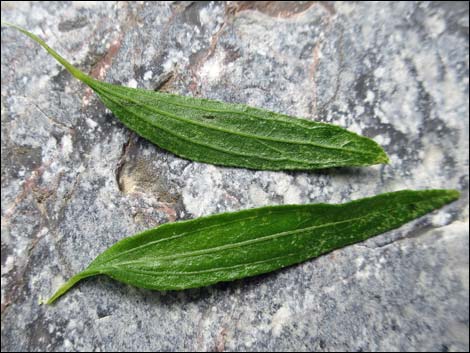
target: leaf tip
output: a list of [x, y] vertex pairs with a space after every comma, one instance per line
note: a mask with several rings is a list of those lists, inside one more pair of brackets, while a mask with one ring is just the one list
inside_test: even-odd
[[461, 194], [460, 191], [459, 191], [455, 189], [448, 189], [450, 190], [445, 190], [447, 191], [447, 195], [449, 199], [450, 200], [454, 201], [460, 198]]
[[374, 164], [390, 164], [390, 160], [387, 154], [383, 148], [379, 146], [380, 149], [379, 150]]

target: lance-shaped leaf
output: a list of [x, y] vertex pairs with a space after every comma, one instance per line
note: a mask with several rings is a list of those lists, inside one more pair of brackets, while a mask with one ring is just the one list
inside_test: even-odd
[[73, 277], [66, 283], [49, 299], [48, 303], [52, 303], [83, 278], [98, 275], [107, 275], [119, 281], [140, 287], [158, 290], [178, 290], [209, 285], [223, 281], [229, 281], [272, 271], [287, 266], [302, 262], [341, 247], [361, 241], [399, 226], [457, 199], [460, 193], [455, 190], [439, 190], [415, 191], [405, 190], [362, 199], [344, 204], [318, 204], [273, 206], [216, 215], [192, 220], [166, 224], [122, 240], [118, 242], [100, 255], [82, 272]]
[[346, 166], [362, 166], [383, 163], [388, 163], [388, 157], [382, 148], [372, 140], [348, 131], [338, 126], [301, 119], [239, 104], [230, 104], [218, 101], [188, 97], [140, 89], [130, 88], [97, 81], [74, 67], [52, 49], [42, 40], [33, 34], [15, 25], [7, 24], [17, 29], [41, 45], [74, 76], [92, 88], [106, 105], [127, 127], [153, 143], [182, 157], [192, 160], [220, 165], [267, 170], [306, 170]]

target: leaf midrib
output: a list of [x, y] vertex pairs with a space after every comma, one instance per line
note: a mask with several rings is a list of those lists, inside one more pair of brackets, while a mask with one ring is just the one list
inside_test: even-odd
[[[129, 272], [140, 273], [146, 275], [156, 275], [154, 274], [163, 275], [189, 275], [216, 272], [221, 270], [225, 270], [232, 269], [265, 263], [267, 263], [294, 256], [299, 256], [299, 253], [289, 253], [289, 254], [271, 258], [267, 259], [248, 262], [243, 263], [235, 265], [227, 266], [223, 266], [215, 268], [193, 271], [156, 271], [139, 269], [131, 268], [126, 267], [125, 270]], [[101, 271], [114, 270], [122, 270], [118, 265], [114, 265], [101, 270]]]
[[[122, 95], [111, 89], [101, 85], [102, 89], [108, 93], [129, 101], [141, 106], [145, 106], [149, 110], [172, 119], [178, 120], [183, 122], [202, 127], [244, 137], [282, 143], [293, 144], [307, 145], [319, 148], [335, 150], [378, 157], [378, 153], [344, 148], [318, 144], [308, 141], [304, 141], [288, 140], [270, 137], [244, 133], [235, 130], [227, 129], [207, 123], [201, 123], [197, 121], [178, 116], [161, 110], [129, 97]], [[357, 138], [361, 138], [360, 136], [356, 136]], [[93, 85], [90, 87], [94, 88]]]
[[[295, 234], [309, 231], [322, 228], [325, 228], [336, 225], [350, 222], [368, 217], [377, 213], [373, 213], [358, 217], [352, 218], [345, 220], [336, 222], [332, 222], [289, 231], [282, 232], [243, 241], [214, 247], [205, 249], [170, 255], [157, 257], [157, 261], [177, 259], [209, 254], [220, 251], [247, 246], [250, 245]], [[121, 266], [131, 264], [138, 264], [140, 263], [145, 264], [149, 261], [139, 260], [129, 261], [118, 262], [112, 265], [114, 266]]]
[[[219, 227], [251, 219], [254, 219], [258, 217], [258, 215], [253, 215], [255, 216], [251, 216], [234, 220], [227, 222], [222, 223], [200, 228], [196, 230], [190, 231], [164, 238], [159, 239], [151, 242], [146, 243], [132, 249], [127, 250], [123, 252], [119, 253], [114, 256], [110, 258], [106, 259], [106, 262], [110, 262], [120, 257], [128, 254], [151, 246], [160, 243], [176, 239], [187, 236], [192, 234], [210, 229]], [[168, 226], [168, 224], [166, 224], [161, 227]]]
[[[332, 162], [330, 161], [323, 163], [315, 162], [317, 163], [312, 163], [305, 160], [299, 160], [288, 157], [281, 158], [277, 158], [257, 155], [238, 152], [218, 146], [197, 141], [191, 139], [183, 135], [178, 134], [174, 131], [156, 123], [154, 120], [149, 120], [145, 114], [139, 114], [136, 112], [132, 111], [127, 107], [117, 100], [112, 98], [107, 94], [100, 93], [105, 98], [120, 106], [124, 110], [130, 114], [139, 117], [143, 119], [149, 124], [170, 134], [190, 143], [208, 148], [220, 152], [237, 156], [247, 157], [251, 157], [255, 156], [257, 158], [273, 162], [282, 162], [280, 161], [296, 163], [296, 165], [301, 164], [304, 168], [313, 167], [317, 167], [318, 165], [327, 166]], [[348, 160], [343, 160], [346, 164], [350, 159]]]
[[[302, 128], [306, 128], [310, 130], [329, 128], [335, 125], [326, 123], [299, 118], [292, 117], [278, 113], [269, 111], [265, 111], [277, 115], [267, 118], [261, 115], [255, 115], [242, 111], [226, 109], [225, 110], [219, 109], [213, 109], [201, 106], [193, 106], [171, 101], [166, 98], [167, 96], [182, 97], [173, 94], [163, 94], [160, 92], [152, 92], [153, 94], [158, 95], [158, 98], [149, 94], [149, 98], [155, 99], [171, 105], [212, 113], [226, 113], [247, 116], [251, 118], [264, 120], [271, 122], [273, 121], [291, 124], [292, 123]], [[113, 84], [95, 80], [96, 83], [114, 86]], [[306, 126], [305, 123], [310, 124], [316, 124], [313, 126]], [[145, 90], [135, 89], [138, 91], [148, 92]], [[126, 87], [116, 86], [120, 88], [127, 89]], [[252, 109], [258, 109], [260, 108], [248, 107]], [[340, 126], [336, 128], [343, 130]], [[183, 97], [191, 99], [191, 97]], [[281, 119], [277, 116], [283, 117]], [[353, 132], [348, 131], [349, 133]]]

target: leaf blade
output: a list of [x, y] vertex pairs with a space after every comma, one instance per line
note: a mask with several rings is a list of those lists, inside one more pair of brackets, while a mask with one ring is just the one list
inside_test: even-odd
[[[269, 272], [314, 258], [331, 251], [366, 239], [397, 227], [457, 199], [460, 194], [455, 190], [429, 190], [419, 191], [405, 190], [362, 199], [343, 204], [322, 204], [271, 206], [217, 215], [163, 225], [119, 241], [101, 254], [81, 274], [87, 275], [104, 274], [127, 284], [157, 290], [178, 290], [209, 285], [223, 281], [230, 281]], [[66, 292], [61, 288], [59, 295], [54, 295], [52, 302]], [[66, 290], [72, 286], [66, 283]]]
[[388, 157], [383, 149], [373, 140], [346, 130], [338, 126], [301, 119], [244, 105], [226, 103], [212, 100], [180, 96], [119, 86], [98, 81], [78, 70], [38, 37], [18, 26], [1, 22], [17, 29], [38, 43], [73, 75], [93, 89], [104, 103], [126, 126], [151, 142], [181, 157], [196, 161], [226, 166], [265, 170], [311, 170], [345, 166], [364, 166], [389, 162]]
[[[185, 101], [185, 110], [173, 111], [167, 103], [169, 95], [137, 89], [116, 86], [96, 81], [90, 85], [105, 103], [123, 123], [154, 143], [178, 155], [193, 160], [220, 165], [269, 170], [304, 170], [319, 169], [343, 166], [361, 166], [388, 162], [388, 158], [383, 150], [373, 140], [360, 136], [334, 125], [321, 123], [295, 118], [242, 105], [236, 105], [203, 99], [204, 104], [221, 105], [226, 109], [218, 110], [209, 122], [203, 121], [206, 109], [200, 110], [201, 99], [171, 95], [173, 101]], [[160, 129], [164, 129], [158, 120], [165, 120], [166, 130], [174, 134], [178, 131], [186, 136], [178, 136], [186, 142], [178, 148], [173, 141], [166, 145], [157, 134], [150, 134], [144, 129], [135, 128], [134, 120], [128, 121], [131, 114]], [[191, 143], [224, 153], [221, 158], [204, 150], [201, 154], [195, 147], [188, 148], [186, 143]], [[355, 150], [345, 146], [345, 144], [357, 144]], [[190, 101], [194, 108], [187, 109]], [[279, 125], [282, 120], [286, 126]], [[245, 111], [258, 113], [253, 115]]]

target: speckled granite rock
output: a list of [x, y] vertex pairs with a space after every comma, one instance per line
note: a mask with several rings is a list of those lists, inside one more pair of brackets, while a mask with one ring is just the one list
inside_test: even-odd
[[[73, 2], [31, 3], [2, 2], [2, 18], [30, 29], [82, 69], [110, 82], [253, 105], [284, 113], [335, 123], [373, 138], [385, 147], [391, 158], [391, 165], [310, 173], [261, 172], [212, 166], [183, 160], [144, 141], [119, 123], [95, 97], [34, 43], [12, 29], [2, 28], [1, 83], [1, 210], [2, 214], [1, 247], [1, 345], [2, 351], [27, 350], [271, 350], [282, 351], [329, 350], [469, 350], [469, 239], [468, 235], [469, 95], [468, 3], [255, 3], [245, 2], [221, 3]], [[133, 288], [102, 277], [85, 281], [52, 307], [37, 304], [114, 242], [137, 231], [169, 221], [271, 204], [322, 202], [339, 202], [405, 188], [457, 188], [463, 192], [460, 201], [396, 230], [301, 265], [259, 277], [196, 290], [161, 293]]]

